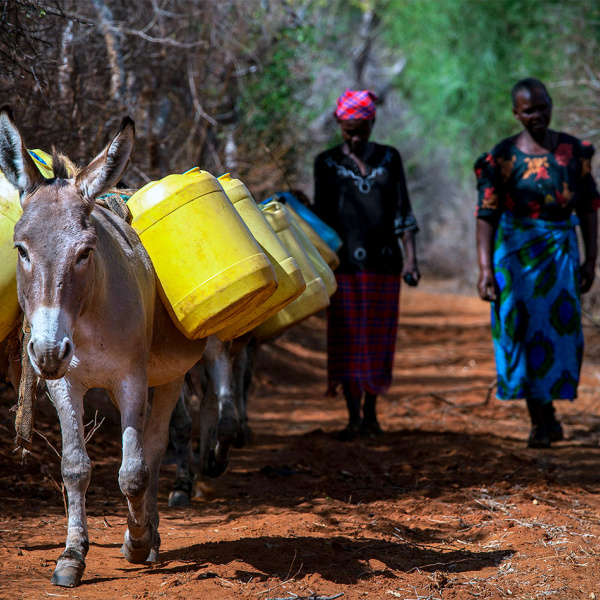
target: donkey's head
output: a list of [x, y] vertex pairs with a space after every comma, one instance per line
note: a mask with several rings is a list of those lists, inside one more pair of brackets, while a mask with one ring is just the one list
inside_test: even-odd
[[47, 379], [58, 379], [66, 373], [74, 353], [73, 332], [77, 319], [93, 301], [92, 292], [96, 278], [96, 258], [97, 233], [90, 216], [97, 197], [116, 185], [128, 164], [134, 144], [134, 123], [129, 117], [124, 118], [119, 132], [109, 145], [86, 167], [78, 173], [69, 172], [65, 160], [54, 151], [53, 156], [54, 178], [45, 180], [36, 167], [14, 122], [10, 107], [0, 107], [0, 168], [8, 179], [19, 191], [23, 214], [15, 226], [14, 243], [18, 252], [17, 279], [19, 302], [31, 326], [31, 339], [28, 346], [29, 357], [38, 375]]

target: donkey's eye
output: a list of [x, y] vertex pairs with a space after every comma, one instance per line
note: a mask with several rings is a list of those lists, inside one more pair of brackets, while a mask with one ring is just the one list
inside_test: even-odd
[[23, 246], [19, 244], [18, 244], [14, 246], [17, 248], [20, 258], [26, 261], [29, 261], [28, 253], [27, 252]]
[[88, 260], [92, 252], [92, 248], [87, 248], [81, 252], [77, 259], [77, 263], [79, 263]]

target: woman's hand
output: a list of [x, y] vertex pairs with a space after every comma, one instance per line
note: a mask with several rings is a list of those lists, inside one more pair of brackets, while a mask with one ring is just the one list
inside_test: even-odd
[[409, 230], [401, 233], [401, 238], [404, 249], [405, 258], [402, 273], [402, 277], [407, 284], [414, 287], [417, 286], [421, 276], [417, 264], [416, 244], [413, 230]]
[[589, 291], [592, 286], [594, 280], [595, 272], [595, 261], [586, 260], [580, 267], [580, 293], [583, 294]]
[[498, 297], [498, 291], [493, 270], [490, 268], [485, 268], [481, 270], [478, 282], [478, 292], [481, 299], [488, 301], [495, 301]]
[[495, 226], [492, 224], [482, 219], [477, 219], [476, 230], [477, 249], [480, 273], [477, 287], [480, 298], [487, 301], [492, 301], [497, 299], [499, 295], [495, 279], [493, 265], [493, 242], [495, 235]]
[[407, 261], [404, 266], [402, 273], [402, 277], [409, 286], [416, 287], [421, 277], [416, 261]]
[[589, 291], [593, 283], [595, 274], [595, 267], [597, 252], [598, 220], [597, 212], [594, 211], [583, 214], [578, 213], [585, 252], [584, 255], [586, 257], [584, 262], [580, 267], [580, 293], [583, 294]]

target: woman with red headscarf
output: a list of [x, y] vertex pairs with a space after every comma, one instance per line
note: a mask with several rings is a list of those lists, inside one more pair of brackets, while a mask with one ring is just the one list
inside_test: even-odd
[[[339, 435], [339, 439], [351, 439], [360, 434], [377, 435], [382, 433], [376, 414], [376, 397], [390, 387], [396, 339], [401, 275], [409, 285], [417, 285], [420, 275], [417, 264], [414, 235], [419, 230], [410, 205], [401, 157], [395, 148], [369, 141], [375, 121], [375, 94], [367, 90], [355, 91], [347, 89], [338, 100], [335, 115], [341, 130], [343, 143], [318, 155], [314, 166], [315, 186], [314, 211], [341, 236], [344, 244], [339, 251], [340, 265], [336, 271], [338, 289], [332, 298], [328, 313], [328, 393], [334, 396], [341, 385], [349, 413], [349, 424]], [[404, 261], [398, 238], [402, 238]]]

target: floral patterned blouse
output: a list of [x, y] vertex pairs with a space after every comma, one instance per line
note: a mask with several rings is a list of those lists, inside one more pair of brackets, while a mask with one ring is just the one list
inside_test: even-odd
[[479, 157], [475, 164], [479, 195], [475, 216], [495, 224], [504, 210], [512, 212], [515, 216], [554, 221], [566, 220], [574, 210], [583, 214], [600, 208], [600, 197], [591, 170], [591, 159], [595, 150], [590, 143], [560, 132], [555, 151], [539, 155], [527, 154], [518, 149], [514, 143], [516, 136], [504, 139], [489, 152]]

